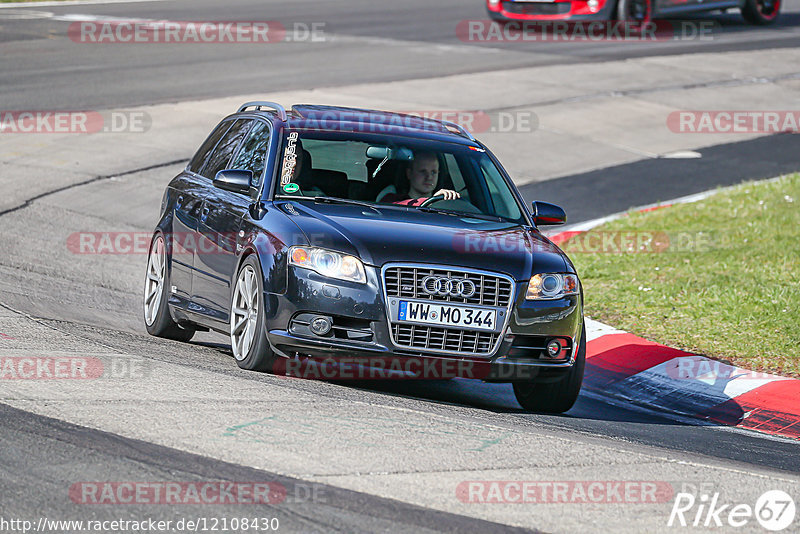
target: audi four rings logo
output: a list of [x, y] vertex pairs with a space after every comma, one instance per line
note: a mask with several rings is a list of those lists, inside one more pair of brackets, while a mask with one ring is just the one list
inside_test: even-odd
[[472, 281], [465, 279], [451, 278], [435, 276], [426, 276], [422, 282], [424, 291], [428, 294], [434, 296], [446, 296], [468, 298], [474, 295], [476, 291], [476, 286]]

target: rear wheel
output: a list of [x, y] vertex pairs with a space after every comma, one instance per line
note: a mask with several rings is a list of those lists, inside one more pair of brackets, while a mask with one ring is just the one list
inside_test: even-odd
[[145, 327], [150, 335], [181, 341], [189, 341], [195, 333], [195, 329], [190, 327], [184, 328], [175, 323], [170, 315], [167, 302], [169, 293], [166, 288], [170, 287], [169, 276], [167, 265], [167, 256], [164, 236], [158, 232], [154, 237], [151, 243], [144, 286], [144, 295], [143, 302]]
[[746, 0], [745, 4], [742, 9], [742, 15], [745, 20], [752, 24], [759, 25], [765, 25], [773, 23], [778, 17], [781, 4], [781, 0]]
[[256, 256], [252, 255], [246, 258], [238, 272], [233, 291], [230, 318], [230, 330], [232, 350], [237, 363], [240, 368], [259, 371], [271, 371], [276, 357], [267, 340], [266, 335], [264, 298], [262, 272]]
[[514, 382], [513, 387], [515, 395], [520, 405], [527, 411], [543, 413], [562, 413], [568, 411], [574, 404], [579, 394], [584, 374], [586, 350], [586, 334], [584, 325], [581, 334], [581, 339], [575, 362], [568, 372], [562, 379], [552, 383]]

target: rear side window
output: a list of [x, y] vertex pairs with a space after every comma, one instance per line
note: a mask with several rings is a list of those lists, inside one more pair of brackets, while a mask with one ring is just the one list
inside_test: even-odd
[[231, 119], [220, 123], [199, 149], [191, 161], [189, 169], [191, 171], [199, 174], [210, 154], [221, 138], [227, 131], [233, 122]]
[[267, 123], [261, 121], [257, 121], [245, 139], [238, 154], [230, 165], [231, 169], [246, 170], [253, 172], [253, 186], [259, 186], [265, 166], [267, 152], [270, 140], [271, 131]]
[[246, 134], [253, 121], [249, 119], [239, 119], [232, 125], [219, 142], [208, 159], [200, 174], [208, 178], [213, 180], [218, 172], [227, 168], [233, 154]]

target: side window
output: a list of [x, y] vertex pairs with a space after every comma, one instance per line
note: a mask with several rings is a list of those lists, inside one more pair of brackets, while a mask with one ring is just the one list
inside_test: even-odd
[[267, 153], [271, 132], [269, 125], [261, 121], [257, 121], [244, 141], [239, 152], [230, 166], [231, 169], [249, 170], [253, 172], [253, 186], [259, 186], [265, 166]]
[[210, 154], [221, 138], [227, 131], [233, 121], [229, 120], [221, 122], [199, 149], [192, 159], [189, 168], [194, 173], [199, 173]]
[[246, 134], [253, 121], [249, 119], [239, 119], [231, 127], [219, 142], [200, 173], [204, 176], [213, 180], [218, 172], [227, 168], [227, 165], [236, 149]]

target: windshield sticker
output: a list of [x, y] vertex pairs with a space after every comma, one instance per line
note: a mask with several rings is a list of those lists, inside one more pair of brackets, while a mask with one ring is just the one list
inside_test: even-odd
[[298, 132], [292, 132], [288, 135], [287, 142], [283, 163], [281, 182], [281, 184], [286, 191], [285, 186], [291, 182], [294, 172], [297, 158], [296, 145], [298, 138]]
[[283, 186], [283, 191], [287, 193], [296, 193], [300, 188], [298, 184], [289, 182], [284, 185]]

